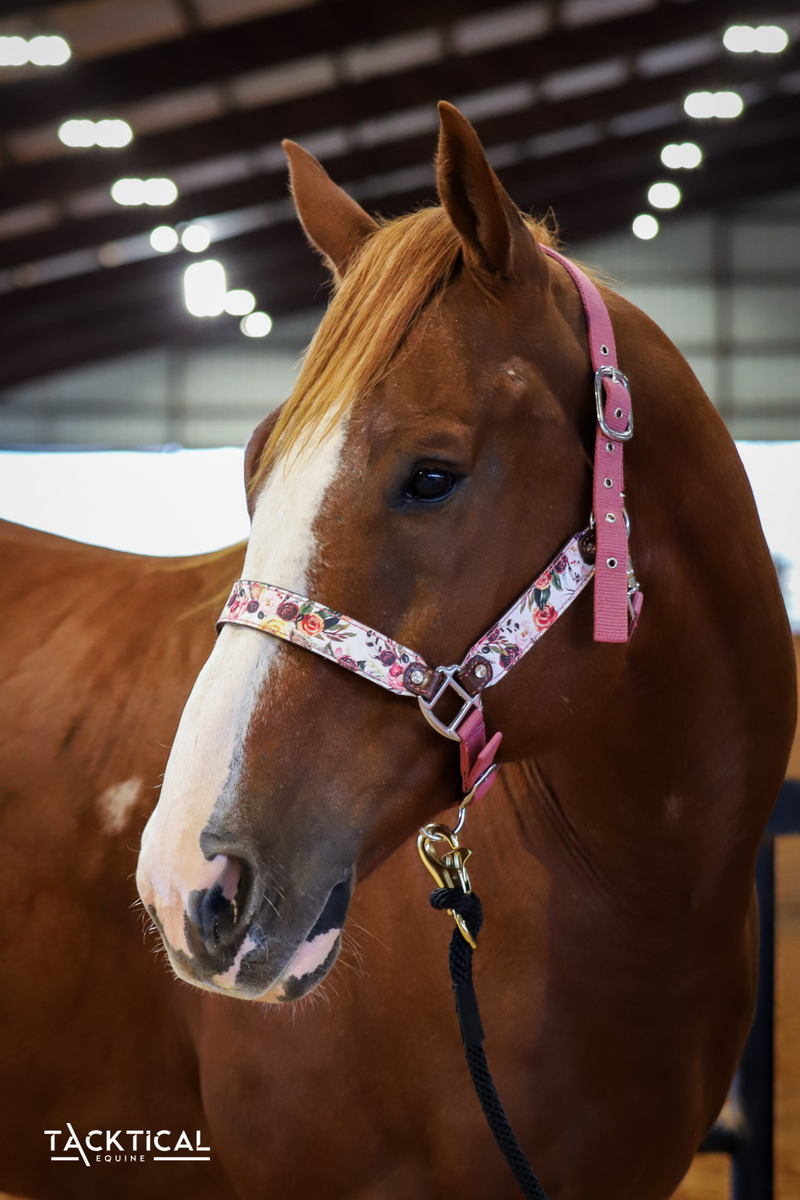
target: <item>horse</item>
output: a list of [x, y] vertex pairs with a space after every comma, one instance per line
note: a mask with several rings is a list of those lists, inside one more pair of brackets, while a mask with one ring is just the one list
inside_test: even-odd
[[[179, 561], [118, 554], [4, 526], [2, 665], [4, 888], [19, 934], [7, 944], [2, 1085], [17, 1101], [4, 1122], [1, 1187], [34, 1197], [206, 1197], [317, 1196], [364, 1200], [518, 1195], [471, 1091], [446, 971], [447, 919], [431, 910], [414, 834], [460, 801], [457, 748], [425, 723], [416, 704], [264, 631], [214, 621], [238, 576], [322, 601], [328, 614], [348, 613], [434, 663], [457, 662], [590, 516], [596, 416], [584, 306], [546, 225], [521, 214], [490, 167], [472, 126], [443, 102], [436, 170], [440, 204], [385, 222], [366, 214], [301, 147], [286, 142], [294, 200], [308, 239], [332, 269], [333, 295], [287, 402], [254, 430], [244, 460], [252, 530], [246, 547]], [[753, 1016], [757, 951], [755, 852], [785, 770], [795, 723], [794, 653], [784, 606], [744, 469], [726, 429], [679, 351], [644, 313], [599, 282], [636, 413], [624, 477], [630, 554], [646, 603], [629, 639], [594, 641], [590, 586], [482, 701], [488, 732], [503, 732], [493, 789], [469, 811], [470, 873], [486, 909], [474, 965], [490, 1064], [515, 1132], [552, 1200], [666, 1200], [722, 1106]], [[207, 1164], [98, 1163], [84, 1173], [47, 1161], [41, 1130], [75, 1128], [202, 1128], [211, 1150]], [[172, 972], [142, 942], [131, 874], [141, 831], [136, 886]]]

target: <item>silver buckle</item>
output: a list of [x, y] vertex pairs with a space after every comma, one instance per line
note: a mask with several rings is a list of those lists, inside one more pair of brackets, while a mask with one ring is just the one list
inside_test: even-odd
[[[455, 676], [461, 669], [461, 663], [437, 669], [436, 674], [444, 677], [430, 701], [421, 696], [418, 697], [419, 706], [426, 720], [441, 735], [455, 741], [460, 741], [457, 730], [463, 720], [471, 709], [483, 710], [480, 694], [473, 697], [456, 681]], [[460, 710], [452, 721], [447, 725], [437, 718], [433, 711], [434, 708], [446, 691], [450, 686], [464, 702]]]
[[622, 431], [615, 431], [609, 428], [605, 419], [604, 391], [602, 383], [603, 378], [610, 378], [615, 383], [624, 387], [630, 398], [630, 388], [628, 379], [618, 368], [608, 365], [603, 365], [596, 370], [594, 382], [597, 418], [598, 424], [604, 436], [616, 441], [622, 442], [629, 441], [633, 435], [633, 416], [632, 407], [630, 407], [627, 428]]

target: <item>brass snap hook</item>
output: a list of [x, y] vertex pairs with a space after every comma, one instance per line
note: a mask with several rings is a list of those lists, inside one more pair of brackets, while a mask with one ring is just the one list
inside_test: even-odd
[[[472, 852], [468, 848], [460, 846], [457, 834], [447, 826], [442, 824], [430, 824], [421, 828], [417, 841], [417, 847], [422, 861], [439, 888], [452, 888], [459, 887], [467, 894], [471, 893], [471, 885], [466, 867], [466, 863]], [[453, 917], [462, 936], [474, 950], [478, 947], [461, 915], [448, 908], [448, 913]]]

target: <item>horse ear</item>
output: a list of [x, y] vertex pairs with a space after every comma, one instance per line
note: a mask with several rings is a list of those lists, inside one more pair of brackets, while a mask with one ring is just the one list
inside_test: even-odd
[[518, 275], [525, 266], [543, 258], [520, 212], [503, 187], [489, 164], [474, 128], [454, 106], [442, 100], [438, 106], [440, 121], [440, 136], [437, 157], [437, 185], [442, 204], [461, 237], [464, 257], [469, 266], [482, 272], [507, 277]]
[[377, 223], [346, 192], [333, 182], [317, 159], [297, 144], [287, 139], [281, 142], [289, 162], [292, 195], [301, 222], [310, 241], [327, 260], [333, 271], [340, 277], [344, 275], [354, 252], [360, 244], [378, 228]]

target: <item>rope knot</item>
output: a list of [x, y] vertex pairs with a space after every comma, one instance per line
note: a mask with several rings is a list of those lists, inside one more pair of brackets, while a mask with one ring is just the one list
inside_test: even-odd
[[430, 894], [430, 902], [432, 907], [438, 911], [451, 910], [458, 913], [464, 920], [472, 936], [477, 940], [483, 921], [481, 902], [475, 893], [466, 893], [460, 888], [438, 888]]

